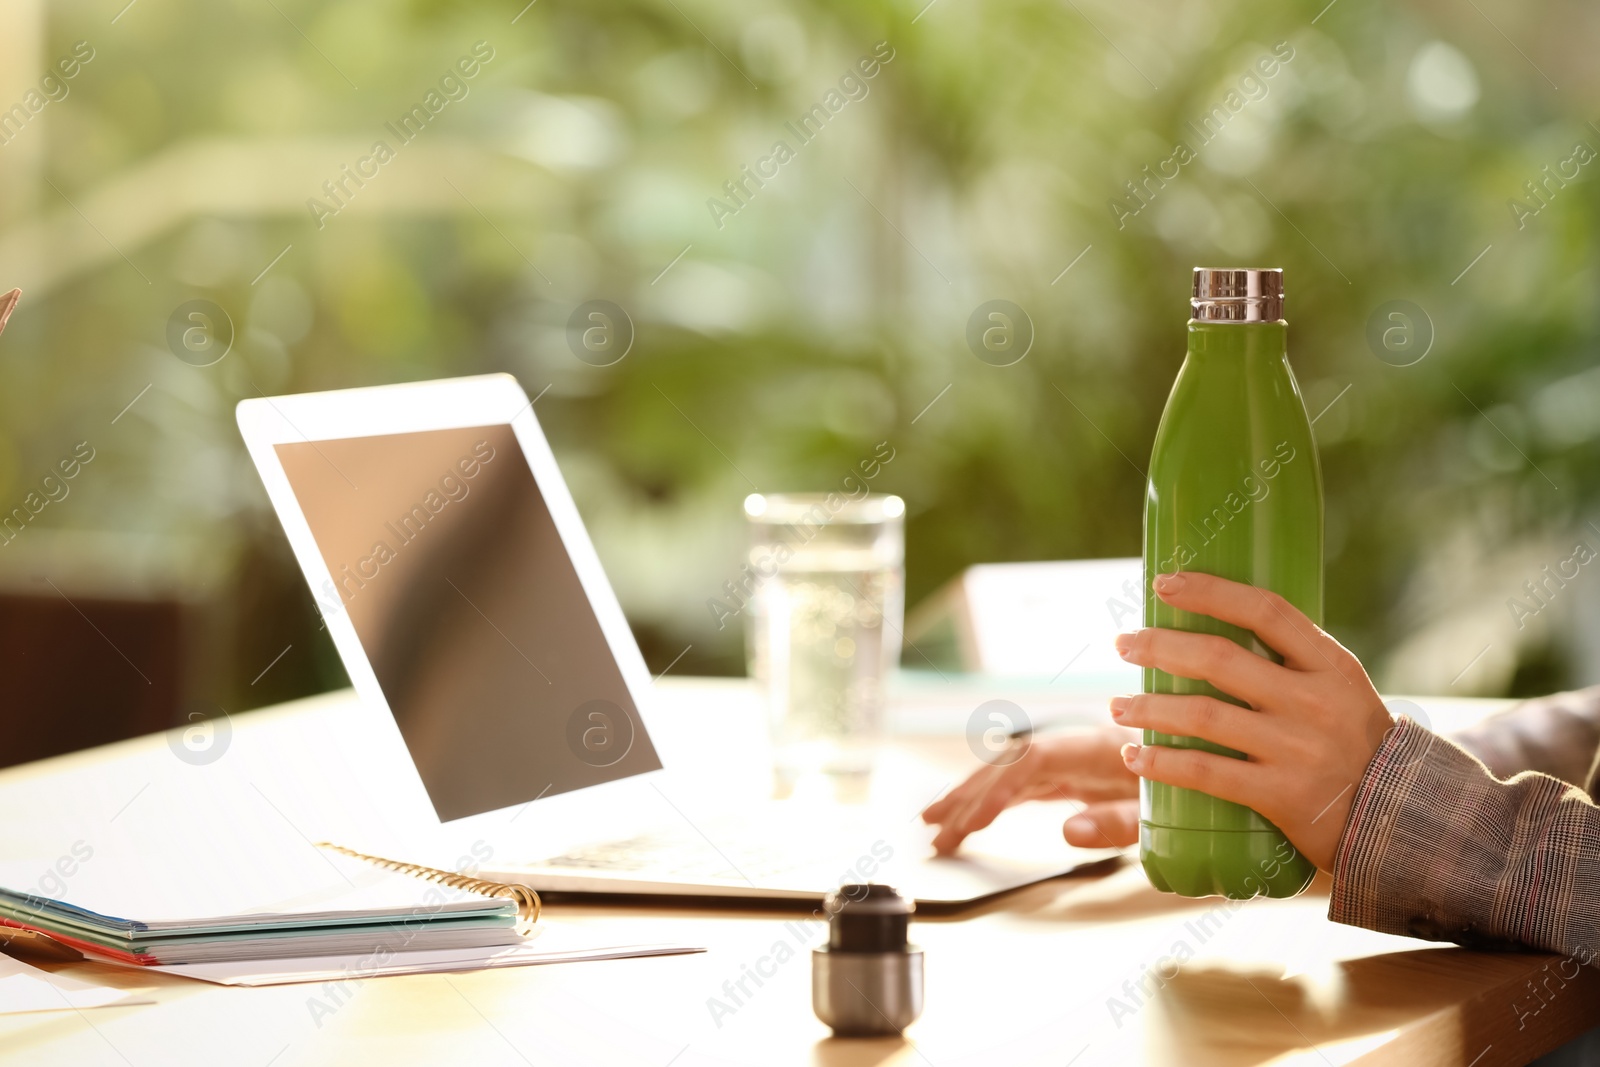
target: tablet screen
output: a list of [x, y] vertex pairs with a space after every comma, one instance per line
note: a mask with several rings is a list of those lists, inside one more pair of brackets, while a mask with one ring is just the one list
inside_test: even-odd
[[274, 447], [333, 581], [317, 595], [324, 612], [347, 612], [440, 820], [448, 821], [658, 769], [661, 765], [527, 460], [509, 424], [280, 444]]

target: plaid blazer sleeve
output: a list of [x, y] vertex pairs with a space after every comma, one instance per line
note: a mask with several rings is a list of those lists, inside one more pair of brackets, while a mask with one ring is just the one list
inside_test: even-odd
[[1329, 919], [1378, 931], [1480, 947], [1529, 946], [1568, 954], [1585, 965], [1600, 959], [1600, 810], [1582, 790], [1543, 773], [1525, 772], [1503, 781], [1464, 749], [1403, 717], [1385, 738], [1358, 785], [1336, 856]]

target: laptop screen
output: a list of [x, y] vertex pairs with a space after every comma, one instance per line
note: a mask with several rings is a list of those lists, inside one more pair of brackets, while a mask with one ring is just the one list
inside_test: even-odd
[[535, 478], [509, 424], [356, 438], [282, 443], [274, 447], [333, 581], [318, 594], [324, 612], [347, 612], [439, 818], [446, 822], [662, 767]]

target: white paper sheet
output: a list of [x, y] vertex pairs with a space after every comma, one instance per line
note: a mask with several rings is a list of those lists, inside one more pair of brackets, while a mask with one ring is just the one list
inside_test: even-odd
[[149, 1004], [152, 1000], [118, 989], [94, 985], [37, 968], [6, 955], [0, 953], [0, 1014], [12, 1014], [29, 1012], [75, 1010], [124, 1004]]
[[259, 986], [307, 982], [356, 981], [388, 975], [456, 972], [490, 968], [701, 952], [706, 948], [674, 943], [627, 943], [581, 927], [554, 924], [542, 920], [537, 935], [518, 945], [473, 949], [407, 951], [347, 957], [322, 957], [148, 967], [143, 969], [184, 976], [218, 984], [236, 986]]

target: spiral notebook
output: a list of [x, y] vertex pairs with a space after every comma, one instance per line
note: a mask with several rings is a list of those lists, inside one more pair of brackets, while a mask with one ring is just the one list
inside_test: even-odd
[[325, 844], [311, 854], [278, 859], [268, 871], [246, 877], [197, 866], [181, 871], [130, 858], [44, 865], [0, 861], [0, 925], [42, 932], [55, 940], [96, 957], [140, 965], [175, 965], [351, 955], [360, 953], [489, 949], [520, 944], [539, 922], [540, 900], [532, 889], [370, 856]]

